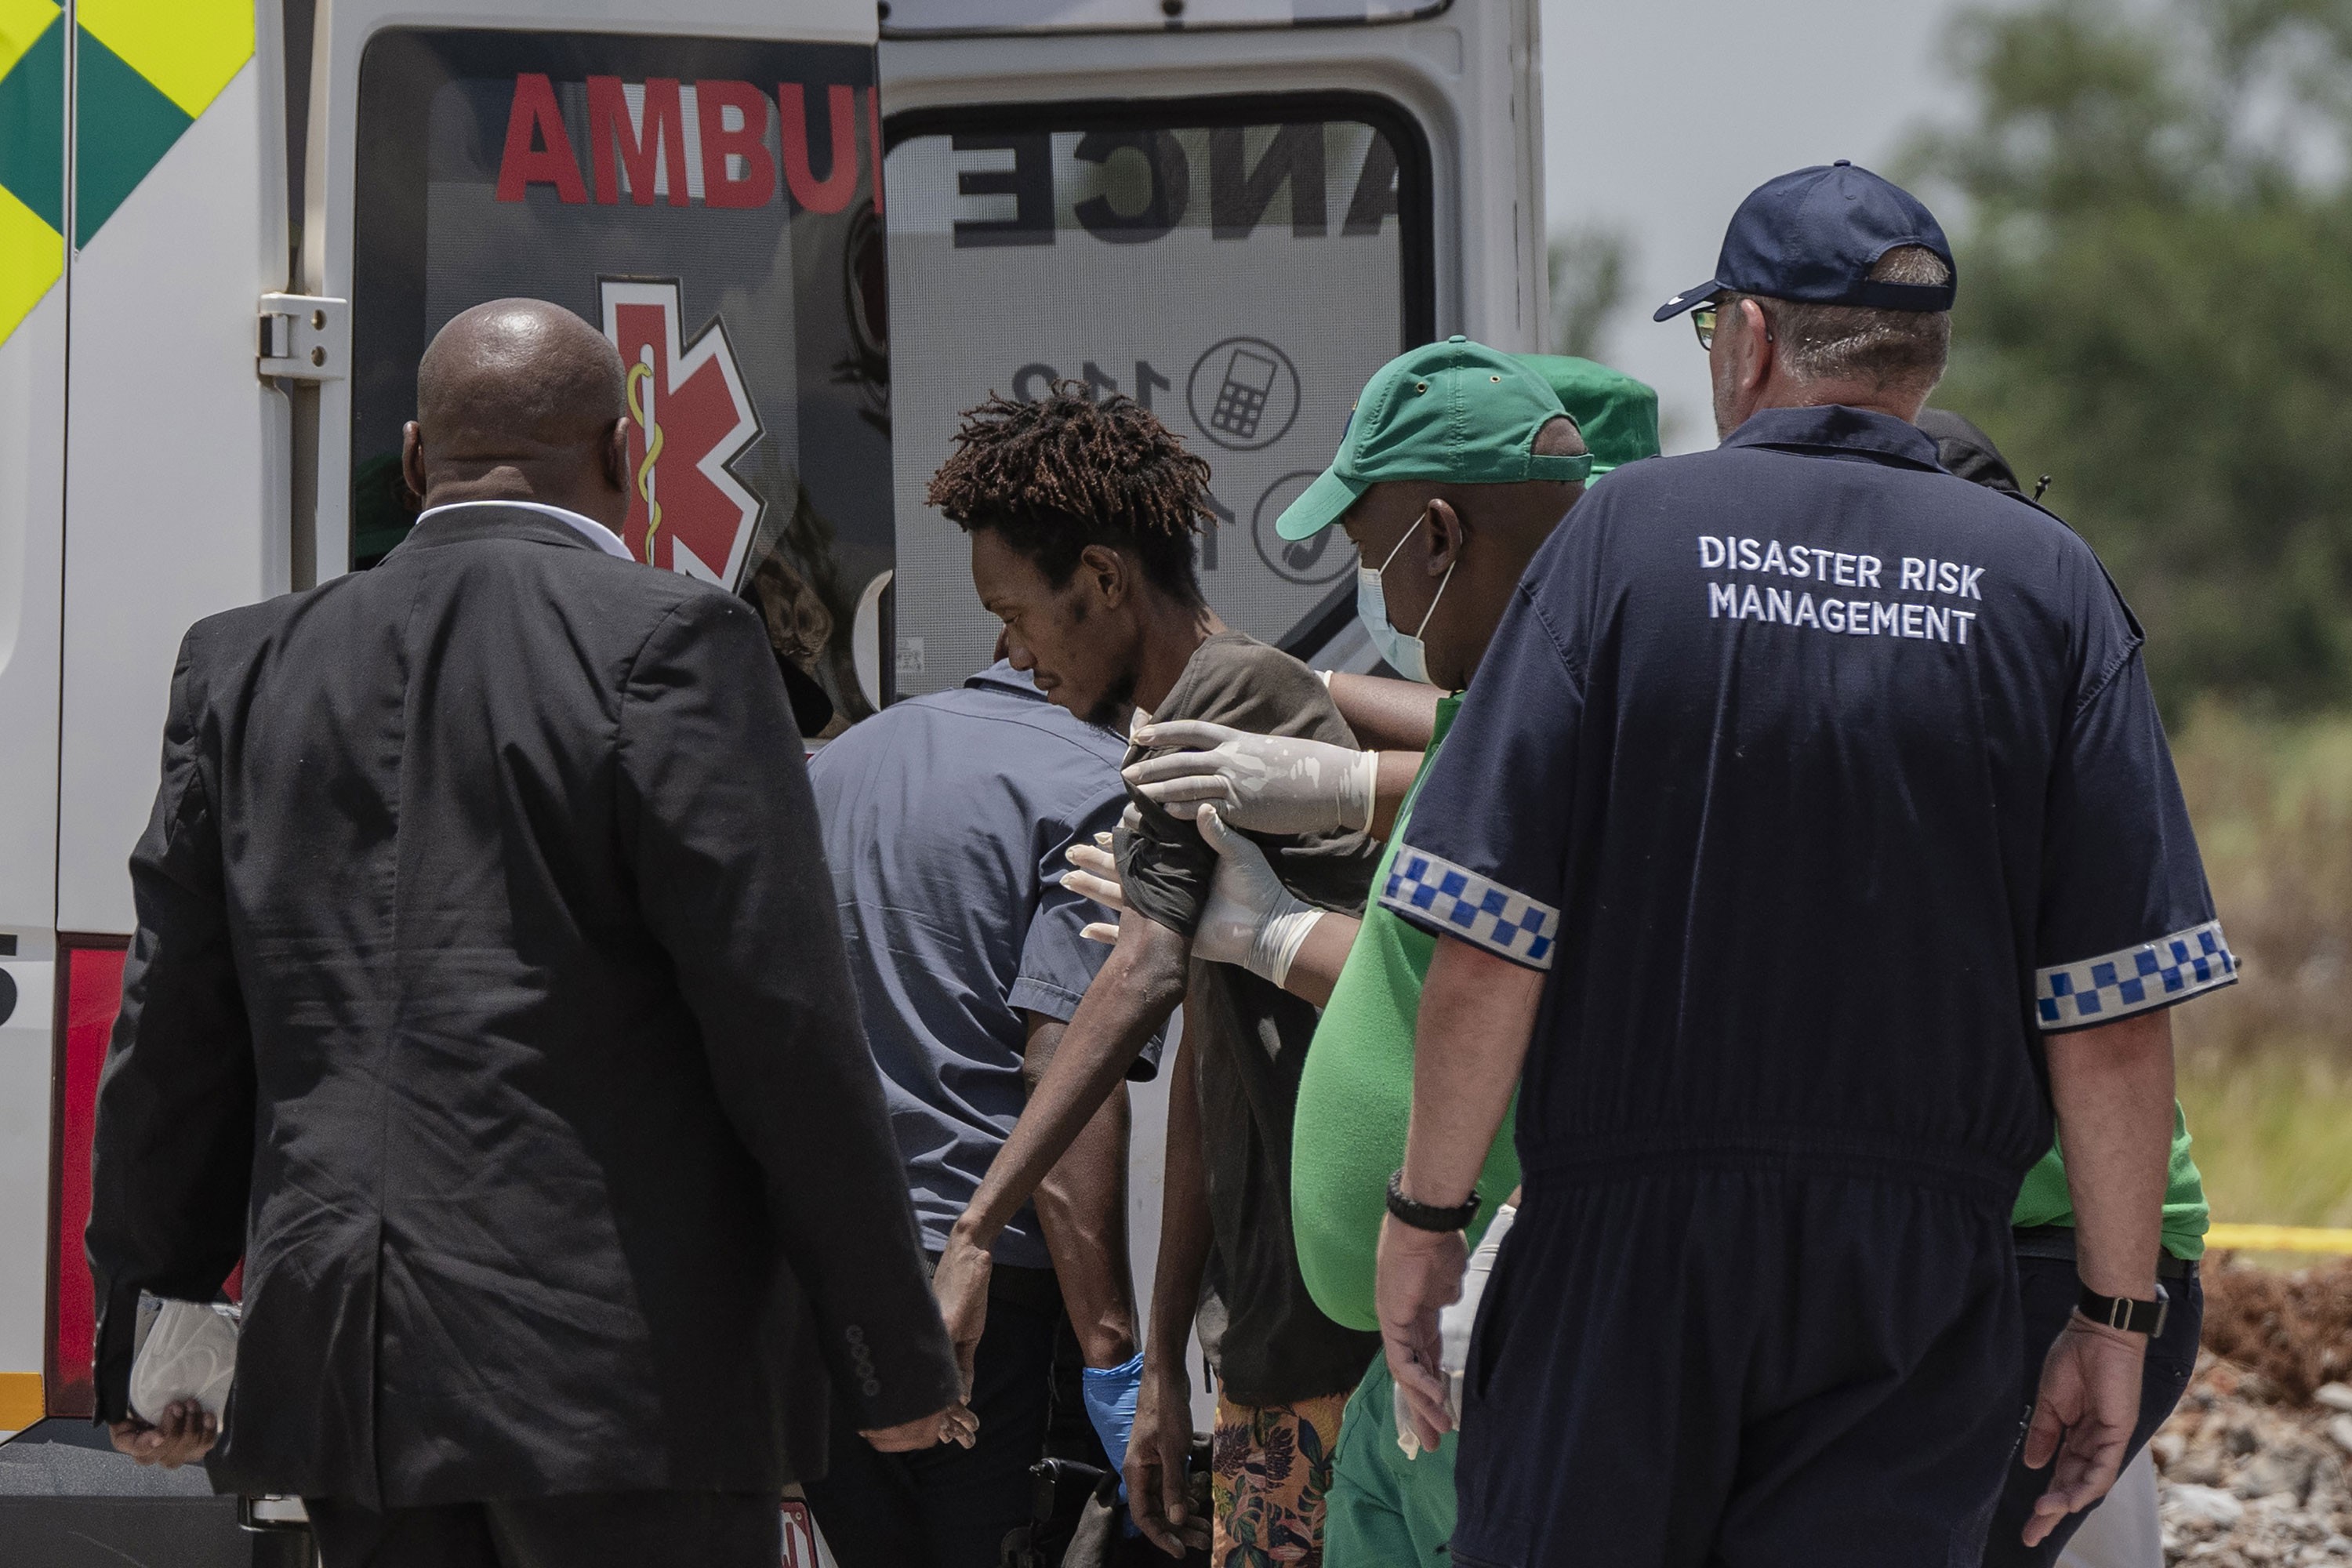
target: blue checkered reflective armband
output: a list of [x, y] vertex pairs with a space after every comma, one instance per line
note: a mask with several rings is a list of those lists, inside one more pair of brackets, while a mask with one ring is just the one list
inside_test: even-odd
[[2037, 1022], [2045, 1032], [2108, 1022], [2233, 983], [2239, 971], [2218, 919], [2158, 940], [2092, 959], [2040, 970], [2036, 975]]
[[1380, 898], [1381, 904], [1423, 928], [1459, 937], [1527, 967], [1547, 972], [1550, 968], [1559, 921], [1559, 910], [1408, 844], [1399, 847]]

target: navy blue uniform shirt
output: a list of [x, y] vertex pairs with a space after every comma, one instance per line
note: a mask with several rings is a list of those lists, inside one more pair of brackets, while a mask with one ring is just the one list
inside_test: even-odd
[[[1115, 828], [1127, 797], [1118, 770], [1125, 741], [1047, 702], [1027, 675], [1001, 661], [953, 690], [899, 701], [824, 745], [809, 767], [864, 1026], [877, 1067], [926, 1246], [938, 1252], [1026, 1103], [1021, 1071], [1029, 1013], [1066, 1023], [1111, 949], [1079, 935], [1101, 910], [1059, 885], [1070, 844]], [[1025, 1204], [992, 1250], [999, 1262], [1034, 1268], [1051, 1267], [1033, 1207]], [[1129, 1075], [1148, 1079], [1155, 1072], [1162, 1038], [1155, 1036]]]
[[2098, 1025], [2234, 979], [2144, 668], [2140, 630], [2087, 545], [2049, 514], [1940, 471], [1934, 443], [1910, 424], [1831, 405], [1762, 411], [1711, 452], [1629, 465], [1591, 493], [1537, 554], [1495, 637], [1420, 800], [1381, 898], [1405, 918], [1550, 973], [1525, 1074], [1517, 1138], [1529, 1175], [1654, 1158], [1747, 1160], [1937, 1180], [2007, 1201], [2052, 1137], [2040, 1033]]

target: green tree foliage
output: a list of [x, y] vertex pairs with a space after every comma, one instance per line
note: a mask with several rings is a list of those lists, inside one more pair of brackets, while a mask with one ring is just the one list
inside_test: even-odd
[[1951, 372], [1936, 399], [1983, 425], [2025, 478], [2055, 476], [2048, 501], [2094, 542], [2148, 628], [2150, 670], [2168, 708], [2210, 691], [2297, 709], [2352, 703], [2352, 0], [2047, 0], [2026, 8], [1967, 13], [1952, 35], [1953, 59], [1975, 90], [1970, 121], [1921, 137], [1906, 170], [1954, 215], [1961, 280]]

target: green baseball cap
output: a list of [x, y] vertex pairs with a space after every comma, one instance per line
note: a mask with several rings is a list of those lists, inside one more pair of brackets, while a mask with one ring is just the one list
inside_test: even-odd
[[1656, 392], [1643, 382], [1593, 361], [1571, 356], [1528, 354], [1513, 356], [1546, 381], [1580, 429], [1591, 458], [1591, 477], [1596, 479], [1622, 464], [1661, 455]]
[[1368, 382], [1355, 405], [1333, 462], [1277, 519], [1276, 532], [1284, 541], [1304, 540], [1333, 523], [1371, 484], [1420, 479], [1455, 483], [1582, 482], [1593, 468], [1591, 457], [1537, 455], [1532, 448], [1538, 430], [1567, 411], [1548, 382], [1518, 359], [1456, 334], [1446, 342], [1413, 349], [1384, 364]]

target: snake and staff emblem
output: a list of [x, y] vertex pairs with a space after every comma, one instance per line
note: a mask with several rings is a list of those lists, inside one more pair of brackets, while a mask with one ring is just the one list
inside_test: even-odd
[[654, 564], [654, 543], [660, 526], [661, 508], [655, 492], [656, 467], [665, 439], [654, 408], [654, 347], [649, 343], [640, 346], [638, 362], [628, 368], [626, 383], [626, 404], [641, 435], [645, 453], [635, 470], [636, 488], [647, 515], [644, 560]]
[[734, 589], [760, 513], [761, 500], [725, 466], [756, 441], [761, 428], [722, 322], [714, 316], [689, 342], [681, 339], [681, 287], [677, 280], [605, 279], [599, 286], [604, 329], [626, 367], [625, 398], [629, 419], [629, 468], [635, 494], [622, 536], [635, 558]]

